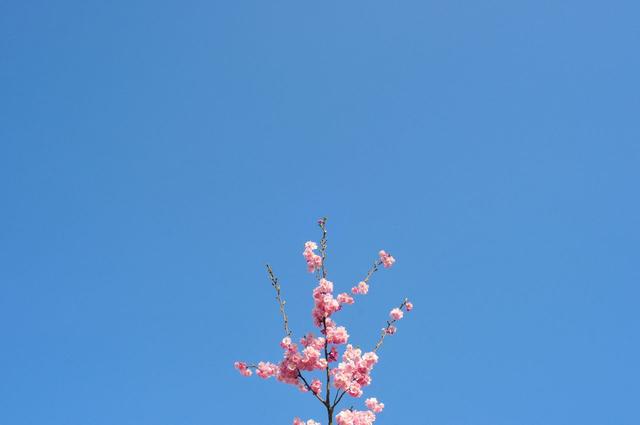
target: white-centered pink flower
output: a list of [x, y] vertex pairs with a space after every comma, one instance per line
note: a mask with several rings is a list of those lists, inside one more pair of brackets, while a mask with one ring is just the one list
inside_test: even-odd
[[399, 320], [403, 318], [404, 314], [402, 310], [398, 308], [393, 308], [390, 313], [390, 317], [394, 320]]
[[382, 249], [379, 253], [379, 257], [382, 263], [385, 268], [389, 268], [396, 262], [395, 258], [385, 251]]

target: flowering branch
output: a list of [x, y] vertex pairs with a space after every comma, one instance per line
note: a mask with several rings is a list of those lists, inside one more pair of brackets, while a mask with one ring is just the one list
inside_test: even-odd
[[267, 270], [271, 283], [274, 288], [276, 292], [276, 299], [278, 302], [280, 310], [283, 320], [284, 328], [286, 336], [291, 336], [292, 332], [289, 328], [288, 323], [288, 318], [285, 311], [285, 307], [286, 301], [281, 299], [280, 290], [279, 280], [278, 279], [273, 272], [271, 267], [268, 263], [266, 266]]
[[387, 326], [382, 329], [380, 338], [372, 351], [375, 352], [381, 347], [386, 336], [395, 334], [397, 329], [394, 324], [403, 317], [403, 309], [406, 309], [407, 312], [412, 311], [413, 305], [406, 297], [398, 308], [392, 310], [390, 314], [391, 320], [387, 322]]
[[309, 385], [307, 381], [300, 371], [298, 369], [298, 375], [299, 377], [303, 382], [307, 390], [311, 392], [322, 404], [326, 406], [326, 404], [324, 400], [320, 397], [311, 385]]
[[[322, 218], [317, 222], [322, 232], [319, 255], [315, 252], [319, 248], [315, 242], [309, 241], [305, 243], [303, 255], [306, 261], [308, 271], [316, 274], [319, 283], [313, 290], [314, 307], [312, 311], [313, 323], [319, 329], [321, 336], [317, 337], [311, 332], [300, 339], [301, 349], [292, 340], [285, 308], [286, 301], [282, 300], [279, 281], [270, 266], [266, 266], [271, 284], [275, 290], [284, 326], [285, 335], [280, 344], [284, 351], [284, 359], [278, 364], [267, 362], [260, 362], [256, 365], [237, 361], [234, 365], [243, 376], [251, 376], [254, 370], [258, 376], [265, 379], [273, 376], [279, 381], [294, 385], [304, 392], [310, 391], [326, 408], [328, 425], [332, 425], [334, 420], [334, 410], [346, 394], [356, 398], [363, 396], [363, 388], [371, 383], [371, 372], [378, 359], [377, 353], [387, 335], [393, 335], [396, 331], [395, 323], [414, 307], [406, 298], [399, 307], [391, 310], [389, 320], [373, 350], [365, 353], [348, 343], [349, 335], [344, 326], [338, 326], [332, 316], [346, 306], [355, 303], [354, 297], [346, 292], [334, 296], [334, 284], [327, 279], [327, 271], [325, 265], [327, 254], [327, 239], [326, 218]], [[338, 425], [371, 425], [385, 406], [375, 398], [365, 399], [367, 410], [359, 411], [349, 408], [338, 413], [335, 417]], [[380, 267], [389, 268], [395, 263], [394, 257], [382, 250], [363, 280], [350, 289], [352, 295], [364, 295], [368, 293], [370, 280]], [[302, 371], [320, 371], [324, 374], [325, 396], [321, 396], [323, 382], [315, 377], [310, 384]], [[321, 425], [313, 420], [303, 421], [295, 417], [293, 425]], [[330, 364], [339, 361], [338, 347], [346, 344], [341, 360], [334, 368]], [[331, 403], [331, 391], [332, 386], [337, 391]]]

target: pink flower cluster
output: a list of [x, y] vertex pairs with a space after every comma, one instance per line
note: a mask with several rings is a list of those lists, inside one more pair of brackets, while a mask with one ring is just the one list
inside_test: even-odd
[[256, 373], [260, 378], [266, 379], [270, 377], [277, 376], [278, 372], [278, 366], [272, 363], [268, 362], [259, 362], [257, 368]]
[[285, 337], [280, 344], [284, 350], [284, 358], [278, 367], [277, 379], [282, 382], [298, 386], [306, 389], [300, 381], [299, 376], [299, 371], [304, 370], [311, 371], [319, 369], [325, 369], [328, 363], [325, 359], [321, 357], [321, 351], [324, 347], [324, 338], [314, 338], [312, 334], [308, 334], [307, 336], [301, 339], [301, 343], [305, 348], [299, 353], [297, 344], [291, 342], [291, 338]]
[[340, 304], [354, 304], [355, 301], [353, 297], [346, 293], [342, 293], [338, 295], [337, 299]]
[[322, 257], [314, 253], [314, 252], [318, 247], [316, 243], [312, 241], [305, 242], [305, 247], [303, 253], [303, 255], [307, 263], [307, 267], [309, 272], [313, 272], [318, 269], [322, 266]]
[[381, 413], [384, 407], [384, 403], [380, 403], [376, 398], [369, 398], [365, 400], [365, 405], [371, 410], [375, 413]]
[[328, 343], [337, 344], [344, 344], [348, 341], [349, 335], [347, 332], [345, 327], [341, 326], [336, 326], [330, 319], [326, 319], [327, 325], [325, 332], [326, 332], [326, 338]]
[[320, 393], [322, 388], [322, 384], [320, 380], [318, 379], [314, 379], [311, 384], [310, 386], [312, 391], [316, 394], [318, 394]]
[[324, 320], [340, 309], [340, 302], [333, 297], [333, 283], [327, 279], [321, 278], [318, 285], [313, 291], [314, 307], [312, 311], [312, 315], [314, 320], [314, 324], [319, 327], [322, 327]]
[[331, 370], [334, 377], [334, 386], [345, 391], [350, 395], [354, 397], [360, 397], [363, 392], [362, 388], [370, 384], [371, 380], [370, 374], [374, 366], [378, 360], [378, 356], [373, 352], [368, 352], [363, 355], [361, 350], [355, 348], [350, 344], [347, 345], [342, 357], [342, 362], [339, 363], [337, 367]]
[[385, 268], [389, 268], [396, 262], [395, 258], [382, 249], [380, 252], [379, 250], [379, 257], [382, 263]]
[[236, 362], [235, 361], [234, 366], [242, 375], [247, 377], [252, 375], [252, 371], [250, 370], [245, 362]]
[[362, 411], [342, 410], [336, 417], [338, 425], [371, 425], [377, 419], [374, 413], [368, 410], [366, 411]]
[[299, 418], [295, 417], [293, 421], [293, 425], [320, 425], [320, 423], [313, 420], [304, 421]]
[[358, 285], [353, 287], [350, 291], [354, 294], [359, 294], [363, 295], [368, 293], [369, 287], [367, 283], [363, 281], [360, 281]]

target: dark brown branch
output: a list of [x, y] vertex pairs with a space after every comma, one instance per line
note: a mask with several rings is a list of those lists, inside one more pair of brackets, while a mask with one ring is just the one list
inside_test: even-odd
[[325, 359], [327, 364], [326, 369], [326, 393], [325, 404], [328, 408], [330, 405], [330, 386], [331, 382], [330, 373], [330, 366], [328, 352], [327, 328], [326, 325], [326, 317], [323, 321], [323, 325], [324, 333], [325, 337], [324, 350]]
[[271, 266], [267, 264], [266, 266], [267, 270], [271, 283], [274, 288], [276, 292], [276, 299], [278, 302], [281, 314], [283, 319], [284, 329], [286, 336], [291, 336], [292, 332], [289, 328], [288, 322], [288, 318], [285, 311], [285, 306], [286, 302], [281, 297], [279, 281], [273, 272]]
[[298, 370], [298, 374], [299, 378], [301, 378], [307, 389], [324, 405], [328, 408], [327, 404], [325, 402], [318, 394], [314, 392], [309, 384], [300, 371], [301, 370]]
[[333, 404], [332, 406], [332, 409], [336, 407], [342, 399], [343, 397], [347, 392], [346, 390], [343, 390], [342, 394], [338, 397], [339, 390], [336, 394], [337, 402], [335, 399]]

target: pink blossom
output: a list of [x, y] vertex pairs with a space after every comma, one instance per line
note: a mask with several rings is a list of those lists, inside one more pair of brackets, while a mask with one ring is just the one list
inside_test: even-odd
[[395, 334], [397, 330], [396, 326], [390, 325], [385, 328], [383, 328], [386, 334], [391, 335]]
[[376, 398], [369, 398], [365, 400], [365, 404], [367, 408], [371, 410], [375, 413], [379, 413], [383, 410], [384, 406], [384, 403], [380, 403]]
[[411, 311], [413, 308], [413, 304], [411, 302], [407, 301], [405, 304], [407, 312]]
[[339, 301], [333, 297], [333, 283], [323, 278], [319, 282], [318, 286], [313, 291], [314, 307], [312, 311], [312, 316], [314, 320], [314, 324], [319, 327], [323, 326], [323, 324], [330, 316], [341, 308]]
[[333, 326], [326, 329], [326, 337], [328, 342], [334, 344], [345, 344], [349, 338], [349, 334], [347, 332], [345, 327], [341, 326], [337, 327]]
[[368, 293], [369, 287], [367, 283], [363, 281], [362, 280], [359, 284], [351, 289], [352, 294], [361, 294], [363, 295]]
[[379, 257], [382, 263], [385, 268], [390, 268], [395, 262], [396, 261], [393, 256], [392, 256], [382, 249], [379, 253]]
[[278, 371], [278, 366], [272, 363], [268, 362], [259, 362], [257, 368], [256, 374], [264, 379], [271, 377], [276, 376]]
[[312, 391], [317, 394], [320, 393], [322, 386], [322, 384], [320, 380], [318, 379], [314, 379], [311, 384], [310, 386]]
[[333, 362], [337, 361], [338, 357], [338, 352], [336, 347], [334, 346], [332, 346], [328, 356], [328, 360], [329, 362]]
[[297, 417], [293, 419], [293, 425], [320, 425], [320, 423], [313, 420], [309, 420], [306, 422]]
[[372, 425], [376, 418], [374, 413], [368, 410], [366, 411], [360, 411], [342, 410], [336, 417], [338, 425]]
[[313, 333], [310, 332], [304, 337], [300, 340], [301, 344], [305, 347], [309, 347], [310, 346], [315, 348], [319, 350], [323, 349], [325, 344], [325, 338], [321, 337], [315, 338]]
[[252, 375], [252, 371], [250, 370], [245, 362], [236, 362], [235, 361], [234, 366], [242, 375], [247, 377]]
[[303, 255], [307, 263], [307, 268], [309, 272], [313, 272], [318, 269], [322, 266], [322, 257], [313, 252], [318, 248], [316, 243], [312, 241], [305, 242], [305, 247], [303, 253]]
[[331, 372], [334, 377], [334, 386], [347, 392], [354, 397], [360, 397], [362, 394], [362, 387], [369, 385], [371, 381], [370, 373], [378, 359], [377, 355], [373, 352], [369, 352], [362, 355], [362, 350], [353, 348], [352, 344], [348, 344], [344, 352], [341, 361]]
[[354, 304], [354, 298], [349, 295], [346, 293], [342, 293], [338, 295], [337, 299], [339, 303], [344, 304]]
[[402, 319], [404, 314], [402, 310], [398, 308], [393, 308], [390, 313], [390, 317], [394, 320], [398, 320]]

